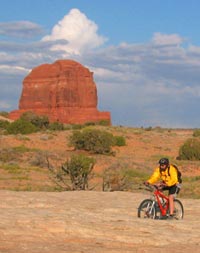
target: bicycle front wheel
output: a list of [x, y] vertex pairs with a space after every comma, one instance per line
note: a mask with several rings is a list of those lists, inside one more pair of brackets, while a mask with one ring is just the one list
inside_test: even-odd
[[181, 219], [183, 219], [184, 213], [184, 209], [182, 204], [180, 200], [176, 199], [174, 201], [174, 218], [178, 220]]
[[155, 219], [156, 213], [155, 206], [154, 202], [150, 199], [146, 199], [142, 201], [138, 208], [138, 217], [141, 218], [146, 218]]

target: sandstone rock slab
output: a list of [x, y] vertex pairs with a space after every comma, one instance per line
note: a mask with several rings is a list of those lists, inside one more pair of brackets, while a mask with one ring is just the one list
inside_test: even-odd
[[142, 219], [137, 218], [137, 208], [140, 202], [148, 196], [141, 193], [115, 192], [85, 192], [87, 191], [73, 192], [48, 193], [42, 192], [22, 192], [0, 191], [0, 253], [23, 253], [27, 252], [34, 253], [51, 253], [55, 252], [60, 253], [105, 253], [162, 252], [171, 252], [176, 253], [185, 252], [200, 252], [200, 243], [199, 239], [200, 229], [200, 223], [199, 219], [200, 211], [200, 200], [181, 199], [185, 208], [185, 216], [183, 220], [177, 221], [170, 221]]

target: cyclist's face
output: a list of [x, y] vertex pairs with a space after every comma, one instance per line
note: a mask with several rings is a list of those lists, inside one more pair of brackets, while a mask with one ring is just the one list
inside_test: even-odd
[[161, 164], [160, 167], [160, 169], [164, 171], [165, 169], [166, 171], [167, 165], [165, 164]]

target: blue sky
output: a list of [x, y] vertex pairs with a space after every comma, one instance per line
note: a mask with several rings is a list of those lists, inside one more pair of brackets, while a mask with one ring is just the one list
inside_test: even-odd
[[200, 127], [200, 30], [200, 0], [194, 0], [115, 0], [12, 0], [0, 0], [0, 111], [10, 111], [18, 108], [18, 103], [21, 93], [23, 80], [32, 68], [44, 63], [52, 63], [59, 59], [72, 59], [79, 62], [94, 72], [94, 76], [98, 91], [98, 109], [102, 111], [110, 111], [113, 125], [120, 125], [138, 127], [158, 126], [165, 127], [193, 128]]

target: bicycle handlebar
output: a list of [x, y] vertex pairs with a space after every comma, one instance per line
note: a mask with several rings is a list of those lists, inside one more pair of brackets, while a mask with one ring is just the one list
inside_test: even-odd
[[155, 184], [147, 184], [149, 185], [145, 185], [149, 190], [149, 191], [153, 192], [155, 189], [158, 190], [162, 190], [163, 187]]

